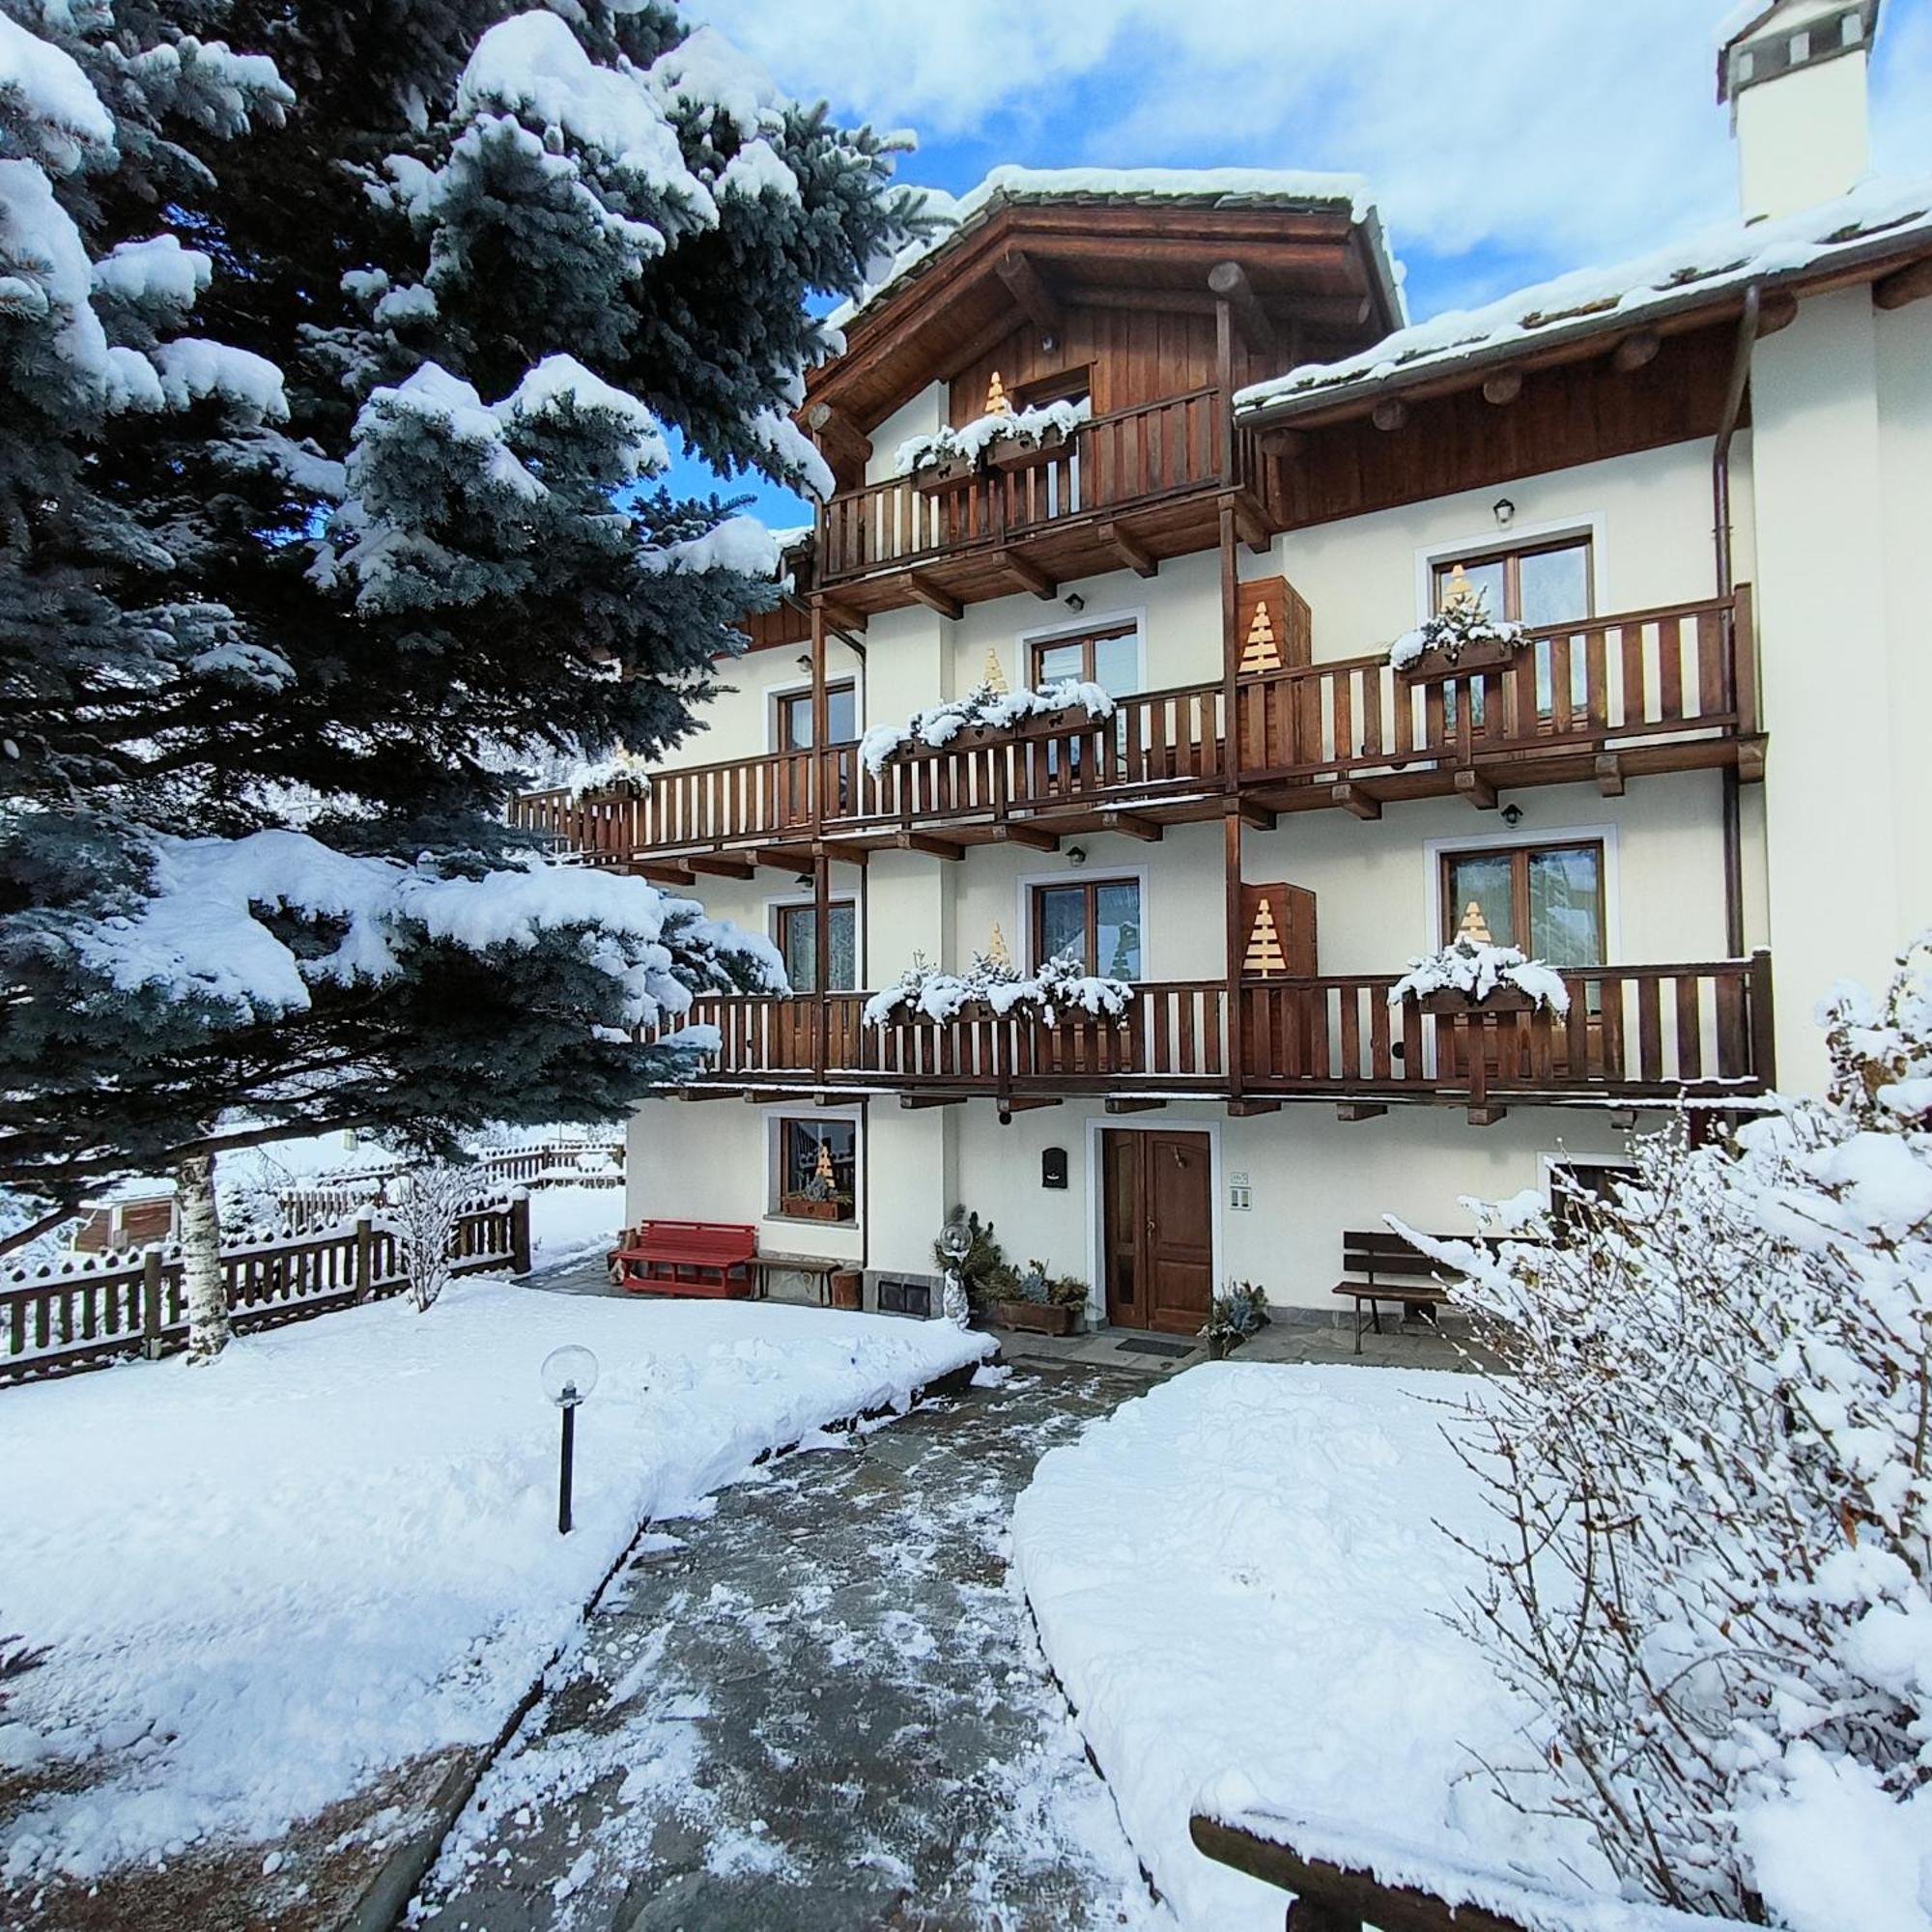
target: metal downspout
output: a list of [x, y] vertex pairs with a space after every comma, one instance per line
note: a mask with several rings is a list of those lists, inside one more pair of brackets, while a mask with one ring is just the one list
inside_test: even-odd
[[[1746, 288], [1729, 383], [1713, 453], [1712, 479], [1715, 556], [1718, 595], [1727, 598], [1735, 588], [1730, 475], [1731, 446], [1750, 377], [1752, 355], [1759, 326], [1762, 297], [1761, 286], [1754, 282]], [[1726, 946], [1731, 958], [1743, 957], [1746, 946], [1740, 785], [1736, 765], [1726, 765], [1721, 774], [1721, 810], [1725, 892]], [[1732, 650], [1755, 650], [1755, 639], [1740, 637], [1733, 624]]]

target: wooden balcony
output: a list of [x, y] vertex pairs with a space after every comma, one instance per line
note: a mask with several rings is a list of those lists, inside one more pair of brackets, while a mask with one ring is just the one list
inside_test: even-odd
[[1369, 1113], [1398, 1102], [1460, 1106], [1486, 1123], [1511, 1104], [1630, 1105], [1690, 1099], [1748, 1104], [1772, 1080], [1770, 955], [1760, 952], [1744, 961], [1584, 969], [1562, 975], [1572, 1002], [1567, 1015], [1477, 1009], [1442, 1015], [1388, 1002], [1396, 975], [1243, 982], [1232, 1002], [1224, 980], [1140, 983], [1124, 1025], [1082, 1016], [1054, 1027], [978, 1011], [949, 1023], [901, 1016], [879, 1028], [863, 1024], [866, 994], [697, 1000], [688, 1023], [717, 1027], [721, 1044], [689, 1094], [772, 1098], [781, 1094], [898, 1094], [909, 1106], [988, 1097], [1003, 1105], [1082, 1097], [1130, 1104], [1183, 1098], [1226, 1099], [1253, 1112], [1289, 1100], [1328, 1100]]
[[902, 754], [872, 775], [850, 743], [652, 773], [641, 792], [580, 802], [559, 791], [526, 795], [513, 808], [516, 821], [598, 864], [668, 867], [722, 854], [796, 866], [801, 845], [817, 839], [842, 858], [934, 838], [957, 846], [1125, 828], [1154, 838], [1165, 824], [1221, 815], [1231, 779], [1243, 797], [1264, 810], [1338, 808], [1373, 819], [1387, 801], [1459, 793], [1487, 806], [1504, 789], [1582, 781], [1618, 793], [1632, 777], [1729, 764], [1752, 778], [1763, 770], [1747, 590], [1734, 596], [1616, 615], [1539, 634], [1512, 668], [1427, 685], [1409, 684], [1378, 655], [1314, 665], [1237, 684], [1232, 744], [1221, 683], [1183, 686], [1122, 698], [1112, 720], [1094, 722], [1082, 711], [983, 742]]
[[[823, 506], [819, 526], [818, 585], [856, 612], [922, 602], [942, 608], [996, 597], [1126, 566], [1145, 569], [1175, 554], [1214, 548], [1220, 495], [1239, 489], [1254, 461], [1250, 438], [1233, 429], [1223, 392], [1211, 385], [1092, 419], [1037, 467], [1012, 470], [991, 467], [953, 488], [930, 492], [904, 475], [837, 495]], [[1245, 506], [1258, 530], [1260, 506]]]

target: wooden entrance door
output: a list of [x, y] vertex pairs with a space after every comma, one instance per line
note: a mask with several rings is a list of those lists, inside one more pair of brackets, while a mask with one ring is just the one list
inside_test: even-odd
[[1213, 1283], [1209, 1138], [1202, 1133], [1109, 1130], [1102, 1134], [1103, 1250], [1108, 1320], [1116, 1325], [1179, 1333], [1197, 1331], [1208, 1312]]

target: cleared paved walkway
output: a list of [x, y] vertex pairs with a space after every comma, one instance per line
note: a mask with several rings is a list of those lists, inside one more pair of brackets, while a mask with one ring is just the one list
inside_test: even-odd
[[667, 1524], [598, 1610], [582, 1654], [481, 1787], [414, 1908], [414, 1920], [444, 1932], [595, 1927], [620, 1932], [888, 1929], [1167, 1927], [1036, 1649], [1024, 1609], [1009, 1587], [1003, 1543], [1010, 1501], [1045, 1449], [1146, 1384], [1094, 1369], [1039, 1367], [858, 1436], [790, 1457], [719, 1497], [708, 1519]]

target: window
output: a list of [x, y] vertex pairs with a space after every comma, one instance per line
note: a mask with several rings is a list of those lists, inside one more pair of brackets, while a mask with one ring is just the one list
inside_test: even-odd
[[[1532, 630], [1555, 628], [1594, 615], [1594, 561], [1592, 538], [1572, 536], [1516, 549], [1471, 554], [1434, 565], [1431, 608], [1439, 612], [1457, 573], [1462, 571], [1471, 591], [1481, 594], [1492, 616], [1523, 623]], [[1540, 712], [1548, 712], [1552, 701], [1549, 646], [1537, 644], [1537, 703]], [[1587, 666], [1582, 652], [1572, 653], [1572, 705], [1580, 711], [1587, 706]], [[1453, 685], [1445, 695], [1445, 720], [1453, 728], [1458, 692]], [[1473, 692], [1472, 721], [1482, 722], [1483, 692], [1479, 685]]]
[[1134, 981], [1143, 976], [1141, 885], [1135, 880], [1097, 879], [1034, 887], [1032, 909], [1032, 964], [1035, 968], [1063, 952], [1071, 953], [1088, 974]]
[[[782, 694], [776, 698], [776, 749], [781, 752], [794, 752], [812, 748], [812, 703], [810, 692]], [[856, 693], [854, 682], [847, 680], [826, 687], [829, 743], [846, 743], [858, 737]]]
[[1016, 385], [1010, 399], [1016, 410], [1039, 408], [1054, 402], [1082, 403], [1091, 399], [1091, 370], [1083, 365]]
[[856, 1220], [856, 1122], [842, 1120], [781, 1118], [777, 1124], [777, 1209], [781, 1215], [844, 1222]]
[[1441, 913], [1444, 944], [1465, 931], [1495, 944], [1516, 946], [1530, 956], [1559, 967], [1584, 967], [1605, 964], [1604, 845], [1595, 841], [1444, 853], [1441, 858]]
[[833, 900], [829, 906], [830, 973], [825, 986], [820, 988], [816, 967], [816, 911], [811, 903], [774, 907], [775, 940], [781, 953], [794, 993], [837, 992], [856, 990], [856, 907], [853, 900]]
[[1033, 639], [1030, 646], [1032, 688], [1070, 678], [1097, 685], [1116, 697], [1133, 695], [1139, 684], [1139, 633], [1137, 621], [1129, 619], [1084, 633]]

